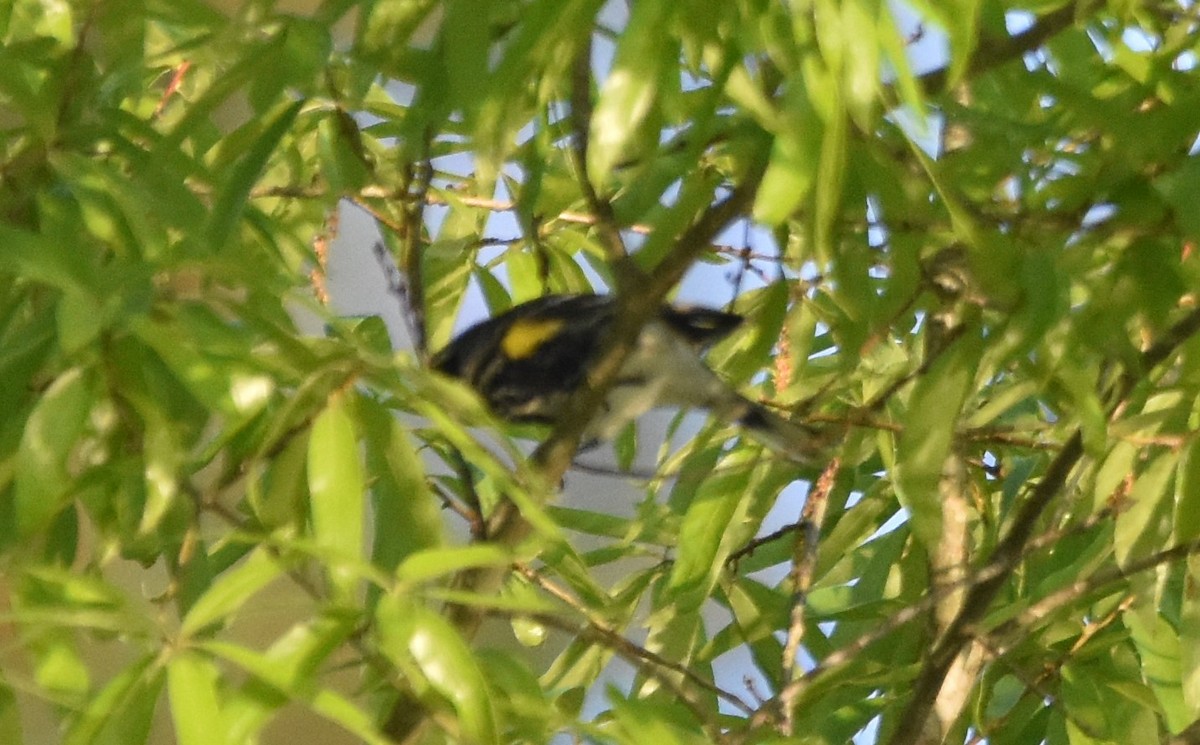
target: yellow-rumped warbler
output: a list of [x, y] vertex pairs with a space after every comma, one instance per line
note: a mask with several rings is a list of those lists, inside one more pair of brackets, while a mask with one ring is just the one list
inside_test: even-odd
[[[441, 372], [462, 379], [479, 392], [498, 416], [514, 422], [554, 423], [569, 396], [582, 384], [616, 318], [617, 305], [614, 297], [594, 294], [552, 294], [515, 306], [508, 311], [470, 327], [434, 356], [432, 366]], [[706, 365], [700, 355], [705, 349], [734, 330], [744, 320], [738, 315], [717, 310], [666, 305], [643, 327], [604, 402], [585, 432], [586, 439], [611, 440], [625, 425], [656, 406], [703, 407], [727, 421], [738, 423], [763, 443], [791, 457], [807, 460], [818, 457], [820, 448], [814, 431], [793, 423], [738, 394]]]

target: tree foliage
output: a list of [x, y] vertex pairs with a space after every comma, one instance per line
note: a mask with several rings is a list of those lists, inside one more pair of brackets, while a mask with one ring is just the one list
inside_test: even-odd
[[[303, 10], [257, 0], [222, 10], [197, 1], [13, 0], [0, 6], [0, 569], [3, 593], [0, 742], [270, 743], [290, 717], [307, 722], [312, 736], [367, 742], [642, 742], [1119, 743], [1194, 742], [1200, 727], [1200, 440], [1200, 311], [1197, 13], [1192, 2], [635, 0], [326, 0]], [[792, 464], [714, 420], [658, 459], [636, 506], [557, 504], [584, 424], [641, 323], [698, 264], [739, 276], [734, 307], [750, 319], [745, 333], [712, 351], [710, 363], [751, 395], [822, 430], [828, 461]], [[426, 371], [422, 355], [448, 341], [469, 290], [495, 312], [545, 292], [616, 291], [622, 316], [595, 380], [530, 456], [469, 392]], [[323, 283], [340, 203], [367, 211], [381, 228], [380, 266], [409, 319], [417, 350], [396, 353], [379, 318], [341, 318], [329, 309]], [[807, 496], [779, 531], [763, 525], [782, 492]], [[521, 641], [473, 638], [483, 619]], [[265, 619], [281, 589], [291, 593], [285, 621]], [[322, 317], [324, 335], [301, 333], [299, 314]], [[627, 464], [639, 436], [630, 430], [615, 446]]]

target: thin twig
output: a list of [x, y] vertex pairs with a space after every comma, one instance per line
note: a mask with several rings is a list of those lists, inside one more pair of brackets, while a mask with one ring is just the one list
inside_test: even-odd
[[759, 548], [782, 538], [804, 527], [803, 521], [788, 524], [771, 533], [754, 539], [741, 548], [731, 553], [726, 560], [726, 565], [732, 570], [736, 570], [737, 565], [742, 559], [750, 556]]
[[482, 523], [482, 518], [477, 512], [461, 502], [439, 484], [433, 483], [431, 487], [442, 503], [443, 507], [452, 511], [466, 522], [470, 531], [473, 535]]
[[403, 204], [403, 231], [399, 234], [401, 243], [400, 262], [403, 281], [402, 286], [403, 314], [407, 321], [415, 350], [423, 357], [427, 355], [427, 333], [425, 317], [424, 281], [421, 268], [424, 249], [424, 210], [433, 172], [430, 153], [432, 133], [427, 129], [424, 135], [419, 163], [408, 165], [406, 191], [412, 195], [410, 200]]
[[[785, 690], [788, 683], [796, 679], [796, 665], [806, 626], [807, 612], [807, 595], [811, 585], [818, 554], [819, 536], [828, 504], [828, 498], [840, 469], [840, 458], [835, 457], [828, 464], [806, 499], [799, 522], [804, 528], [796, 534], [793, 556], [793, 565], [790, 577], [792, 588], [792, 604], [789, 624], [781, 660], [782, 680]], [[779, 700], [782, 711], [781, 734], [791, 737], [794, 733], [795, 696], [781, 695]]]

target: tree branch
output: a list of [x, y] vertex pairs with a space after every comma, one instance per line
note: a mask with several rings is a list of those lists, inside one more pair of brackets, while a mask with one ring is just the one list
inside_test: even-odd
[[[1069, 3], [1040, 17], [1031, 27], [1018, 34], [999, 38], [989, 37], [982, 42], [967, 66], [964, 76], [972, 77], [1017, 59], [1043, 45], [1051, 38], [1076, 23], [1078, 19], [1078, 6], [1073, 3]], [[949, 82], [949, 67], [944, 67], [925, 73], [917, 78], [927, 96], [944, 93]]]

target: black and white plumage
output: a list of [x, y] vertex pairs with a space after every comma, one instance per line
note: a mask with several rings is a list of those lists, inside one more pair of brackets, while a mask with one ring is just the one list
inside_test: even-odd
[[[614, 297], [590, 294], [553, 294], [529, 301], [469, 328], [433, 357], [433, 368], [461, 379], [477, 390], [499, 417], [518, 422], [555, 423], [568, 399], [585, 381], [616, 318], [617, 306]], [[819, 455], [818, 439], [810, 428], [789, 421], [742, 396], [708, 367], [701, 353], [737, 328], [744, 320], [738, 315], [717, 310], [665, 305], [643, 327], [601, 407], [585, 432], [587, 439], [613, 439], [625, 425], [653, 408], [668, 406], [704, 408], [726, 421], [737, 423], [769, 447], [797, 459], [809, 460]]]

